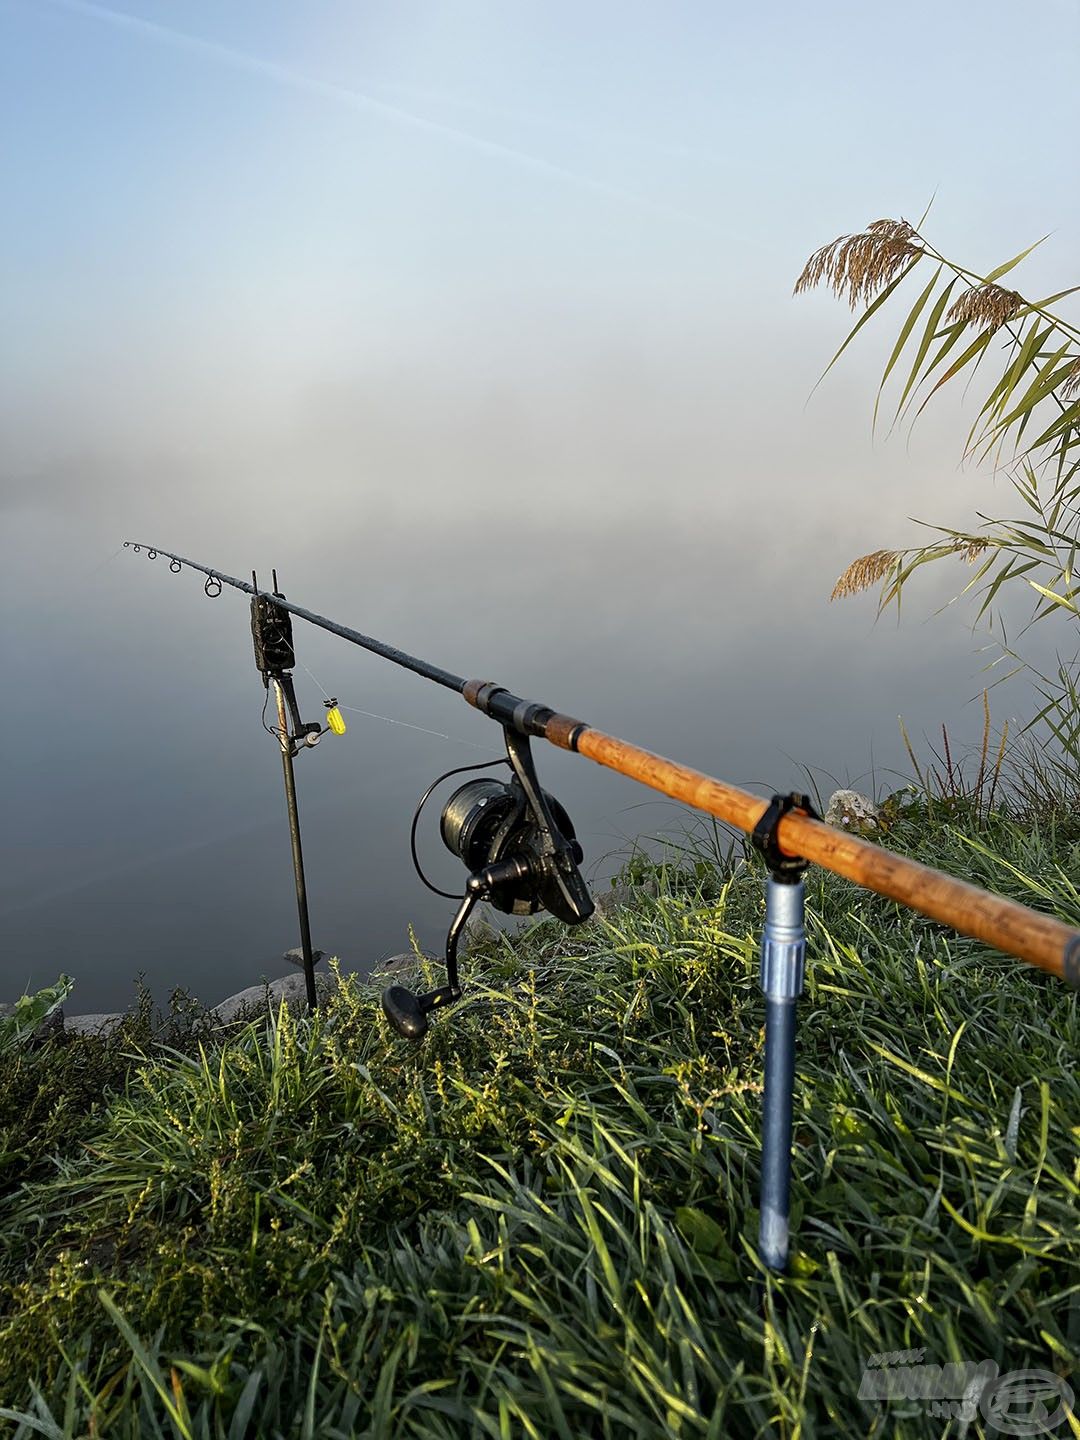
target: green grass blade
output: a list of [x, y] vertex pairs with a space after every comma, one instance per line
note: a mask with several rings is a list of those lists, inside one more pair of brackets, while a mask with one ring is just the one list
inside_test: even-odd
[[98, 1298], [129, 1346], [134, 1359], [157, 1393], [172, 1422], [184, 1440], [194, 1440], [189, 1427], [167, 1388], [161, 1371], [150, 1356], [127, 1320], [106, 1290], [98, 1289]]
[[261, 1368], [256, 1368], [248, 1376], [234, 1409], [228, 1433], [228, 1440], [244, 1440], [264, 1376]]

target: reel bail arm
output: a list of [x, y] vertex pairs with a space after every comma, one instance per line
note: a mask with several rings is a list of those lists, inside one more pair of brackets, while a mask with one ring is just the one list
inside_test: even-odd
[[585, 856], [577, 838], [567, 838], [558, 824], [538, 779], [528, 734], [509, 727], [504, 727], [504, 739], [509, 760], [538, 833], [539, 844], [533, 872], [539, 883], [539, 897], [542, 907], [567, 924], [576, 925], [589, 918], [596, 907], [578, 867]]

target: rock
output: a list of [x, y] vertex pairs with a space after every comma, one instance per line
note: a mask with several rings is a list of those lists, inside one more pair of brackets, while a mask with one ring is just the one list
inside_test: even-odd
[[826, 823], [862, 836], [875, 837], [883, 833], [888, 827], [883, 821], [880, 809], [872, 800], [856, 791], [844, 789], [834, 792], [830, 797], [824, 819]]
[[[282, 957], [285, 962], [295, 965], [302, 970], [304, 965], [302, 947], [295, 947], [286, 951]], [[312, 952], [313, 961], [315, 965], [325, 958], [325, 952], [314, 948]]]
[[594, 893], [595, 914], [589, 919], [610, 919], [620, 910], [626, 908], [642, 898], [656, 899], [659, 894], [659, 886], [656, 879], [650, 875], [641, 885], [635, 885], [620, 881], [611, 886], [608, 890]]
[[59, 1040], [63, 1038], [65, 1031], [65, 1014], [62, 1006], [58, 1006], [48, 1015], [39, 1024], [28, 1041], [29, 1048], [35, 1049], [51, 1040]]
[[[211, 1009], [210, 1014], [223, 1023], [229, 1023], [242, 1014], [264, 1011], [269, 1005], [276, 1011], [282, 1000], [292, 1009], [303, 1015], [307, 1009], [307, 998], [305, 978], [302, 974], [291, 974], [266, 983], [249, 987], [227, 998]], [[317, 996], [321, 1002], [328, 998], [337, 984], [336, 976], [318, 973], [315, 978]]]
[[606, 891], [594, 895], [594, 917], [610, 918], [614, 912], [625, 907], [629, 904], [633, 892], [631, 887], [623, 883], [618, 883]]
[[483, 948], [497, 941], [500, 931], [485, 911], [477, 909], [472, 914], [466, 924], [463, 937], [464, 949], [470, 951]]
[[371, 971], [372, 975], [393, 975], [418, 966], [421, 962], [413, 952], [406, 952], [387, 957], [376, 964]]
[[65, 1017], [63, 1030], [66, 1035], [76, 1034], [90, 1036], [105, 1036], [117, 1027], [124, 1018], [122, 1012], [104, 1012], [83, 1014]]
[[414, 952], [410, 951], [388, 957], [378, 962], [372, 969], [370, 978], [374, 981], [383, 977], [388, 977], [400, 983], [404, 979], [409, 977], [418, 978], [422, 971], [424, 959], [440, 964], [442, 958], [429, 955], [418, 957]]

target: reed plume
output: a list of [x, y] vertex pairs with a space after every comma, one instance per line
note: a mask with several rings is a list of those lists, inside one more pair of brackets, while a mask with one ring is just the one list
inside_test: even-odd
[[994, 284], [990, 283], [971, 288], [949, 308], [947, 319], [968, 324], [977, 324], [994, 331], [1013, 318], [1027, 303], [1019, 293]]
[[900, 274], [903, 269], [926, 253], [916, 230], [905, 220], [880, 219], [873, 222], [863, 232], [842, 236], [822, 247], [811, 256], [795, 284], [794, 293], [798, 294], [815, 287], [824, 280], [839, 297], [848, 299], [852, 311], [867, 302]]
[[[830, 596], [830, 601], [861, 593], [883, 579], [890, 571], [897, 570], [905, 554], [918, 552], [909, 552], [881, 549], [859, 557], [849, 565], [836, 582]], [[943, 547], [926, 547], [930, 550], [936, 549], [941, 555], [953, 551], [971, 564], [990, 547], [990, 541], [966, 536], [959, 536]]]
[[860, 593], [876, 583], [892, 570], [900, 559], [902, 552], [881, 549], [862, 556], [853, 561], [838, 579], [830, 596], [830, 600]]

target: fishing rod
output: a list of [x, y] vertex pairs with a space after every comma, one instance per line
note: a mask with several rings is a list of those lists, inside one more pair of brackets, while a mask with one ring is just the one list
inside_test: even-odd
[[348, 627], [287, 601], [285, 597], [259, 590], [256, 582], [251, 584], [171, 553], [131, 541], [123, 541], [123, 548], [131, 548], [135, 554], [145, 549], [148, 560], [162, 556], [170, 561], [169, 570], [178, 574], [184, 565], [207, 576], [204, 589], [209, 598], [215, 598], [221, 594], [222, 586], [227, 585], [250, 595], [273, 602], [278, 609], [299, 617], [443, 686], [461, 692], [467, 683], [464, 679]]
[[[783, 855], [801, 857], [1069, 982], [1080, 987], [1080, 933], [1050, 917], [823, 823], [804, 806], [785, 811], [777, 820], [775, 837]], [[491, 682], [465, 679], [279, 597], [280, 608], [460, 694], [471, 705], [516, 732], [545, 739], [557, 747], [572, 751], [751, 834], [765, 817], [771, 802], [611, 735], [543, 705], [521, 699]], [[207, 575], [208, 594], [220, 594], [221, 584], [274, 599], [245, 582], [164, 551], [126, 541], [124, 546], [158, 555]]]
[[[769, 1269], [784, 1270], [787, 1262], [796, 1017], [796, 1004], [803, 992], [806, 948], [804, 872], [812, 862], [1080, 987], [1080, 932], [1051, 917], [825, 824], [804, 794], [774, 795], [769, 801], [637, 746], [491, 682], [461, 677], [284, 599], [245, 582], [166, 551], [125, 540], [124, 547], [167, 558], [174, 573], [186, 566], [205, 575], [205, 593], [216, 597], [225, 584], [251, 595], [253, 611], [260, 604], [298, 617], [453, 691], [502, 727], [505, 746], [511, 781], [473, 780], [461, 786], [444, 807], [440, 828], [444, 843], [470, 870], [464, 891], [460, 903], [446, 940], [446, 984], [419, 996], [396, 984], [385, 989], [382, 1002], [388, 1021], [405, 1039], [420, 1040], [428, 1029], [427, 1014], [462, 998], [456, 948], [471, 910], [482, 899], [513, 915], [545, 909], [570, 925], [585, 921], [595, 908], [578, 867], [583, 857], [565, 809], [540, 787], [529, 743], [535, 737], [582, 756], [748, 833], [767, 866], [765, 925], [762, 938], [760, 983], [765, 999], [765, 1080], [759, 1250]], [[415, 855], [416, 824], [433, 785], [418, 806], [412, 829], [413, 860], [421, 879], [430, 887]]]

